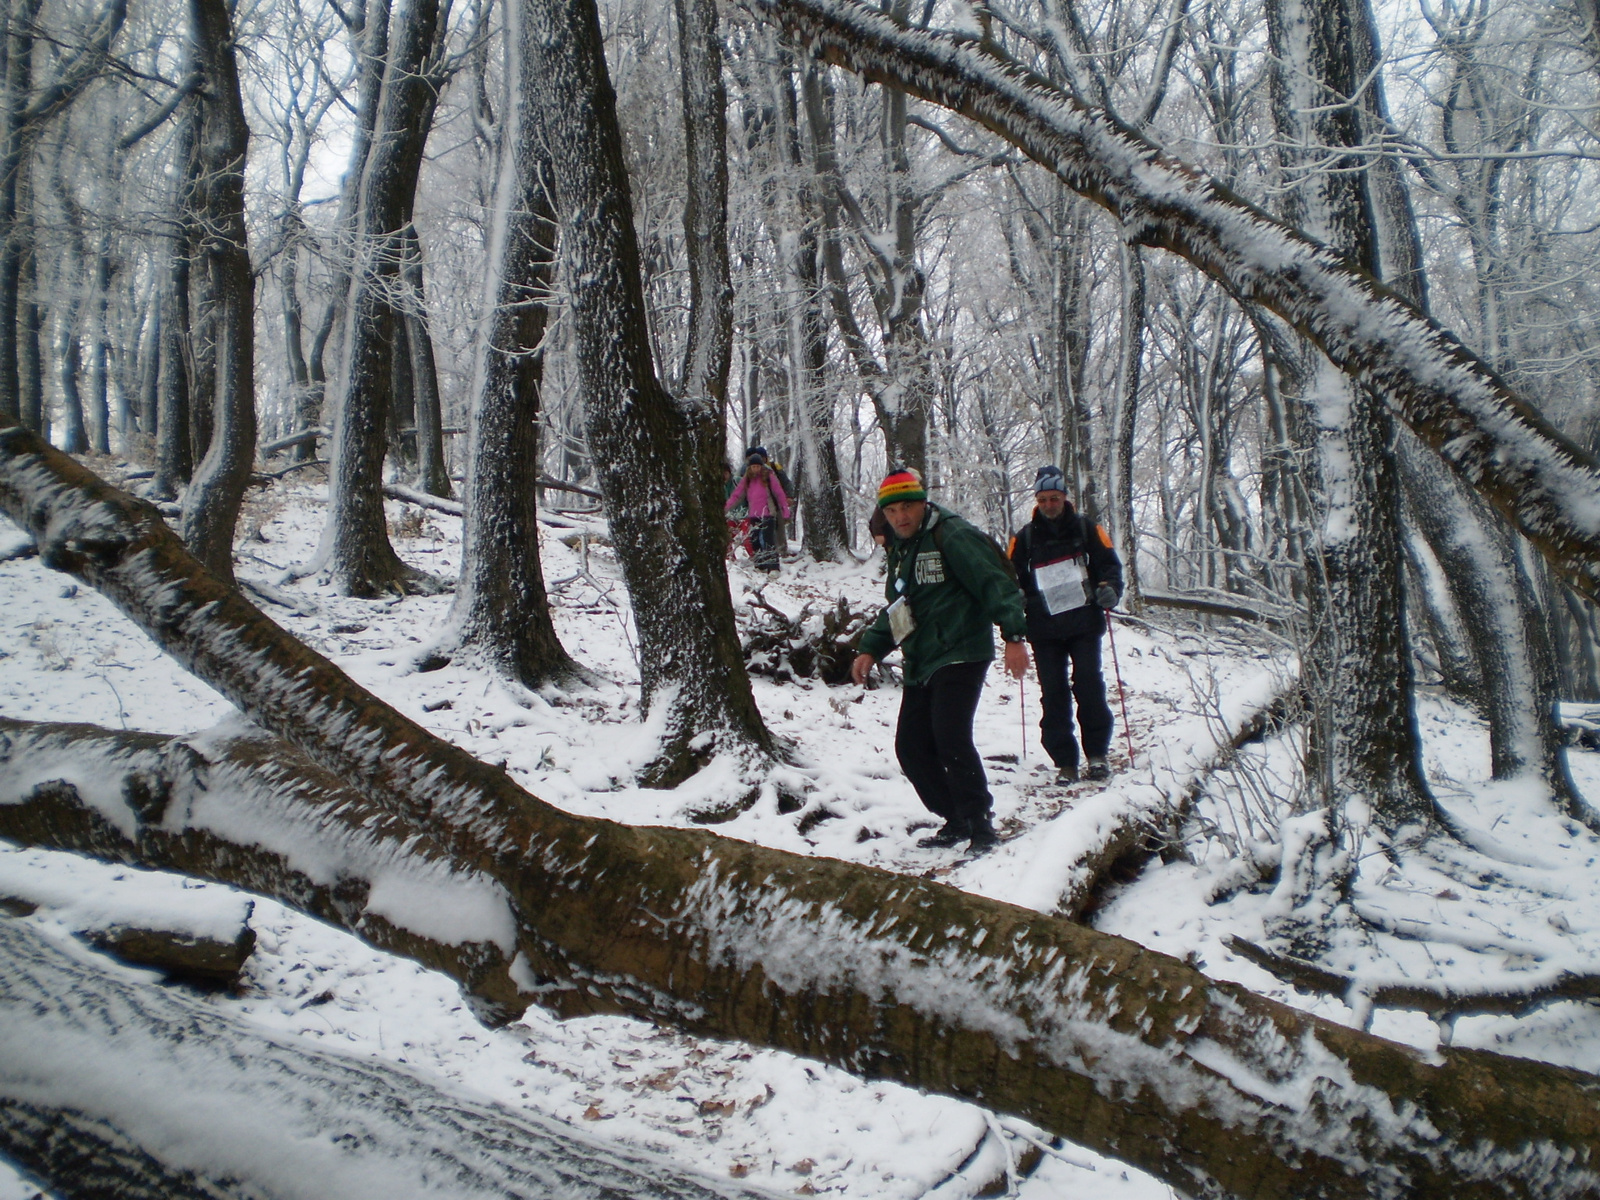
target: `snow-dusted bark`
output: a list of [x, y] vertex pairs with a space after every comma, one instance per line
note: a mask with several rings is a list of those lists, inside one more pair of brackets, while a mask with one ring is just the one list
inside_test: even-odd
[[792, 172], [796, 181], [791, 205], [783, 205], [779, 188], [763, 189], [768, 224], [781, 260], [788, 312], [789, 355], [795, 366], [791, 384], [791, 400], [796, 418], [798, 472], [795, 479], [804, 513], [804, 548], [820, 562], [841, 557], [851, 544], [834, 430], [833, 404], [827, 378], [828, 346], [819, 231], [824, 215], [817, 198], [817, 187], [803, 155], [795, 62], [780, 50], [767, 84], [777, 93], [776, 120], [768, 133], [775, 166]]
[[[1582, 1197], [1600, 1188], [1600, 1107], [1593, 1078], [1546, 1064], [1445, 1047], [1428, 1055], [1308, 1016], [1113, 936], [935, 884], [827, 859], [806, 858], [693, 830], [628, 827], [560, 812], [519, 789], [506, 774], [427, 734], [283, 632], [186, 554], [149, 506], [113, 489], [23, 429], [0, 430], [0, 508], [34, 535], [43, 561], [95, 585], [172, 654], [251, 716], [363, 796], [342, 813], [354, 831], [381, 833], [364, 809], [369, 804], [449, 857], [435, 888], [490, 884], [482, 909], [438, 904], [403, 881], [365, 900], [391, 923], [423, 929], [449, 915], [451, 941], [502, 946], [518, 996], [566, 1014], [620, 1012], [813, 1056], [852, 1071], [974, 1100], [1130, 1162], [1194, 1194], [1246, 1197]], [[102, 775], [98, 794], [126, 830], [152, 789], [108, 787]], [[289, 836], [284, 851], [315, 854], [317, 841]], [[233, 832], [241, 844], [271, 844], [249, 827]]]
[[1058, 89], [1002, 56], [995, 46], [962, 34], [914, 30], [854, 0], [747, 0], [749, 7], [831, 62], [960, 113], [992, 129], [1118, 218], [1137, 244], [1172, 250], [1224, 284], [1236, 297], [1274, 312], [1316, 343], [1340, 368], [1383, 396], [1401, 418], [1536, 545], [1556, 570], [1587, 596], [1600, 599], [1600, 475], [1589, 455], [1559, 434], [1459, 341], [1335, 252], [1260, 211], [1131, 131], [1079, 105]]
[[[1370, 386], [1345, 374], [1315, 349], [1307, 348], [1301, 395], [1314, 436], [1317, 526], [1306, 553], [1307, 641], [1302, 663], [1309, 703], [1306, 775], [1315, 801], [1336, 810], [1358, 796], [1369, 805], [1378, 824], [1390, 830], [1435, 816], [1421, 770], [1421, 749], [1415, 726], [1412, 663], [1405, 622], [1399, 479], [1393, 451], [1393, 416]], [[1284, 206], [1293, 224], [1347, 255], [1350, 263], [1375, 275], [1379, 272], [1378, 237], [1363, 160], [1356, 154], [1364, 139], [1360, 111], [1343, 100], [1356, 95], [1365, 82], [1358, 65], [1376, 57], [1362, 36], [1370, 31], [1364, 0], [1333, 3], [1268, 0], [1266, 11], [1273, 59], [1272, 106], [1285, 187]]]
[[[726, 96], [715, 0], [674, 0], [678, 29], [685, 140], [686, 187], [684, 221], [690, 284], [690, 323], [684, 354], [682, 389], [685, 396], [724, 410], [732, 346], [733, 294], [727, 237], [728, 167], [726, 149]], [[724, 439], [718, 436], [714, 447], [707, 447], [707, 467], [719, 479]], [[724, 425], [720, 420], [715, 428], [719, 435]]]
[[[109, 0], [85, 22], [81, 40], [75, 45], [38, 26], [39, 0], [17, 0], [8, 6], [6, 19], [0, 30], [0, 420], [17, 420], [25, 411], [21, 374], [26, 351], [21, 343], [31, 332], [22, 322], [21, 287], [25, 260], [33, 254], [33, 226], [26, 208], [33, 145], [46, 122], [76, 101], [107, 65], [110, 51], [126, 20], [127, 0]], [[49, 47], [49, 70], [35, 74], [36, 50], [42, 39]]]
[[[624, 572], [639, 633], [643, 700], [649, 710], [667, 709], [660, 752], [646, 776], [651, 783], [672, 787], [724, 750], [743, 756], [758, 770], [769, 760], [773, 745], [754, 702], [740, 650], [723, 557], [726, 532], [719, 473], [705, 468], [701, 448], [719, 444], [720, 410], [705, 396], [671, 397], [657, 376], [648, 335], [636, 236], [622, 144], [594, 0], [554, 0], [524, 8], [537, 61], [530, 80], [550, 157], [575, 334], [575, 361], [583, 395], [588, 442], [599, 472], [611, 536]], [[747, 798], [732, 797], [728, 816]]]
[[438, 98], [438, 83], [428, 71], [441, 23], [440, 0], [401, 0], [389, 17], [386, 58], [355, 203], [353, 260], [346, 299], [341, 389], [333, 426], [327, 531], [322, 544], [335, 585], [350, 595], [372, 595], [394, 590], [430, 589], [434, 582], [401, 561], [389, 543], [383, 510], [382, 473], [387, 442], [385, 428], [393, 381], [394, 302], [424, 147]]
[[1135, 610], [1142, 603], [1134, 504], [1134, 457], [1141, 370], [1145, 341], [1146, 309], [1146, 272], [1142, 254], [1136, 246], [1121, 247], [1123, 289], [1122, 318], [1116, 393], [1112, 424], [1110, 505], [1109, 522], [1124, 569], [1126, 603]]
[[231, 581], [234, 529], [254, 460], [256, 437], [254, 377], [254, 283], [248, 251], [244, 207], [244, 187], [248, 131], [240, 93], [231, 19], [224, 0], [189, 0], [191, 59], [199, 76], [196, 157], [197, 170], [188, 200], [199, 253], [191, 269], [204, 293], [214, 342], [210, 355], [213, 392], [192, 397], [210, 410], [211, 438], [184, 497], [183, 536], [194, 554], [220, 577]]
[[547, 186], [548, 169], [526, 80], [532, 52], [522, 4], [506, 7], [506, 104], [495, 202], [488, 234], [487, 259], [493, 266], [485, 291], [485, 316], [475, 349], [475, 403], [471, 417], [465, 483], [462, 566], [451, 616], [451, 634], [439, 650], [481, 655], [498, 670], [531, 687], [578, 671], [556, 635], [542, 575], [537, 520], [540, 451], [539, 420], [544, 361], [543, 348], [555, 271], [556, 224]]
[[382, 1060], [329, 1053], [288, 1037], [269, 1035], [182, 991], [131, 980], [95, 956], [54, 941], [19, 920], [0, 920], [0, 1152], [44, 1181], [60, 1199], [281, 1200], [311, 1196], [413, 1200], [447, 1195], [457, 1200], [725, 1200], [753, 1194], [731, 1183], [694, 1176], [646, 1152], [610, 1146], [563, 1122], [455, 1092]]
[[404, 308], [398, 319], [403, 321], [407, 360], [403, 365], [412, 384], [416, 446], [416, 485], [426, 493], [447, 498], [452, 494], [444, 457], [442, 408], [435, 357], [427, 311], [422, 248], [416, 228], [412, 223], [404, 233], [405, 258], [402, 271]]

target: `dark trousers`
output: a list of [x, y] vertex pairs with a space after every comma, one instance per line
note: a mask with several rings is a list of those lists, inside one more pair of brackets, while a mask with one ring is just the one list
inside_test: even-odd
[[936, 670], [924, 684], [904, 687], [896, 735], [896, 753], [903, 770], [926, 808], [948, 821], [962, 823], [988, 815], [992, 801], [980, 755], [973, 742], [973, 721], [989, 663], [985, 662], [951, 664]]
[[1097, 631], [1066, 639], [1041, 639], [1031, 642], [1042, 692], [1042, 715], [1040, 726], [1044, 748], [1059, 768], [1079, 766], [1079, 746], [1072, 729], [1075, 699], [1084, 757], [1106, 757], [1114, 724], [1101, 671], [1101, 633]]
[[779, 569], [779, 552], [777, 518], [769, 516], [753, 522], [752, 538], [753, 552], [756, 566], [762, 570], [773, 571]]

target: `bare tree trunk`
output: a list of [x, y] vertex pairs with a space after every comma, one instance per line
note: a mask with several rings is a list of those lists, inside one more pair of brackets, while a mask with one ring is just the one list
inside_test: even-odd
[[233, 31], [225, 0], [189, 0], [192, 58], [200, 75], [196, 186], [190, 194], [199, 238], [199, 266], [210, 313], [208, 326], [214, 337], [210, 374], [215, 391], [196, 394], [196, 402], [212, 413], [212, 433], [206, 453], [196, 469], [183, 503], [183, 537], [195, 555], [220, 577], [231, 582], [234, 529], [253, 464], [256, 441], [254, 377], [254, 283], [248, 251], [244, 206], [244, 184], [248, 135], [233, 48]]
[[[1430, 824], [1437, 816], [1423, 776], [1415, 722], [1412, 662], [1405, 630], [1399, 480], [1392, 451], [1393, 417], [1372, 389], [1344, 376], [1329, 360], [1308, 346], [1307, 389], [1300, 401], [1310, 406], [1319, 457], [1320, 530], [1307, 566], [1309, 647], [1301, 667], [1314, 705], [1309, 724], [1306, 774], [1316, 800], [1337, 814], [1356, 796], [1366, 801], [1379, 825], [1391, 832], [1412, 823]], [[1346, 9], [1268, 0], [1267, 17], [1274, 59], [1273, 108], [1292, 221], [1374, 274], [1380, 270], [1377, 233], [1364, 173], [1365, 160], [1347, 153], [1364, 144], [1359, 113], [1342, 103], [1366, 85]]]
[[1600, 601], [1600, 536], [1586, 514], [1600, 495], [1600, 473], [1589, 454], [1559, 433], [1454, 337], [1330, 249], [1263, 213], [1132, 132], [1092, 113], [1053, 86], [1005, 59], [995, 44], [962, 35], [911, 30], [854, 0], [751, 0], [752, 8], [825, 60], [894, 85], [973, 119], [1014, 144], [1133, 231], [1132, 243], [1171, 250], [1228, 287], [1238, 298], [1267, 308], [1316, 343], [1340, 368], [1373, 390], [1467, 482], [1509, 519], [1579, 593]]
[[562, 0], [533, 7], [529, 20], [539, 52], [532, 83], [549, 152], [569, 278], [583, 282], [571, 289], [577, 368], [585, 402], [588, 442], [600, 474], [611, 534], [624, 570], [639, 634], [644, 709], [668, 708], [660, 750], [645, 778], [657, 786], [675, 786], [725, 750], [743, 759], [751, 791], [732, 800], [724, 815], [731, 816], [756, 798], [755, 774], [764, 772], [774, 748], [753, 699], [739, 646], [723, 558], [725, 528], [719, 472], [704, 468], [700, 448], [718, 444], [719, 410], [703, 396], [674, 400], [659, 381], [649, 344], [635, 228], [620, 135], [594, 0]]
[[418, 488], [432, 495], [448, 498], [452, 494], [444, 456], [442, 409], [435, 358], [428, 320], [421, 245], [414, 225], [409, 225], [405, 238], [405, 257], [402, 273], [407, 301], [403, 314], [407, 355], [406, 366], [410, 377], [415, 435], [416, 480]]
[[462, 566], [451, 616], [451, 633], [440, 649], [481, 655], [497, 669], [529, 687], [573, 677], [581, 670], [563, 648], [555, 631], [542, 574], [537, 516], [541, 392], [555, 265], [556, 220], [547, 185], [548, 171], [528, 75], [539, 63], [523, 3], [506, 7], [506, 96], [498, 179], [486, 253], [493, 270], [485, 291], [487, 316], [476, 345], [475, 394], [466, 467]]
[[[190, 270], [188, 237], [181, 211], [174, 212], [175, 231], [167, 238], [169, 260], [160, 290], [160, 340], [158, 384], [157, 465], [151, 493], [158, 499], [174, 500], [191, 477], [194, 462], [190, 427], [193, 396], [190, 371], [190, 333], [188, 283]], [[181, 161], [191, 161], [194, 130], [193, 114], [187, 112], [179, 119]], [[194, 104], [192, 96], [185, 104]]]
[[[1533, 1061], [1441, 1046], [1431, 1057], [1285, 1007], [1121, 939], [932, 883], [825, 859], [800, 857], [694, 830], [632, 828], [560, 812], [522, 791], [505, 775], [426, 733], [282, 631], [187, 554], [149, 506], [116, 491], [18, 426], [0, 432], [0, 508], [35, 536], [42, 560], [93, 585], [259, 725], [294, 742], [337, 780], [324, 809], [297, 815], [366, 838], [365, 860], [474, 895], [482, 950], [457, 943], [457, 969], [477, 962], [483, 985], [567, 1014], [621, 1012], [817, 1057], [850, 1070], [976, 1100], [1128, 1161], [1192, 1193], [1244, 1197], [1366, 1198], [1375, 1192], [1479, 1198], [1589, 1196], [1600, 1181], [1600, 1109], [1592, 1077]], [[145, 775], [140, 785], [109, 789], [104, 765], [7, 746], [0, 819], [37, 804], [70, 802], [58, 784], [87, 789], [100, 828], [185, 848], [184, 824], [206, 825], [203, 808]], [[367, 892], [326, 885], [364, 907]], [[438, 871], [441, 850], [457, 870]]]
[[396, 312], [389, 294], [399, 280], [404, 253], [403, 234], [408, 226], [426, 138], [437, 101], [436, 84], [427, 70], [440, 22], [440, 0], [404, 0], [397, 14], [391, 15], [387, 56], [358, 194], [353, 268], [346, 303], [341, 397], [335, 414], [327, 532], [324, 536], [329, 571], [340, 590], [352, 595], [376, 595], [391, 591], [436, 590], [438, 582], [400, 561], [387, 538], [382, 492], [387, 417], [393, 378], [393, 349]]
[[58, 335], [59, 364], [58, 368], [64, 428], [61, 435], [62, 448], [68, 453], [77, 454], [87, 453], [90, 448], [84, 416], [81, 393], [82, 353], [78, 322], [81, 311], [81, 301], [75, 296], [61, 313]]
[[1137, 530], [1134, 513], [1134, 452], [1146, 322], [1146, 273], [1142, 254], [1136, 246], [1121, 246], [1123, 290], [1121, 339], [1112, 432], [1111, 524], [1124, 571], [1126, 604], [1137, 610], [1142, 601], [1138, 559]]

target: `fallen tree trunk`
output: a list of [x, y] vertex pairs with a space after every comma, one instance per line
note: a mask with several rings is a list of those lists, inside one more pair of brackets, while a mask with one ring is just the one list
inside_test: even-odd
[[15, 920], [0, 919], [0, 1152], [44, 1180], [61, 1200], [149, 1197], [165, 1200], [291, 1200], [312, 1195], [358, 1200], [417, 1200], [444, 1195], [460, 1200], [727, 1200], [756, 1193], [692, 1175], [665, 1159], [608, 1145], [558, 1121], [453, 1094], [394, 1065], [311, 1050], [286, 1037], [268, 1036], [179, 991], [124, 981]]
[[1241, 303], [1256, 304], [1278, 315], [1318, 346], [1332, 362], [1389, 402], [1398, 416], [1534, 544], [1563, 578], [1590, 600], [1600, 600], [1600, 527], [1593, 515], [1600, 498], [1600, 475], [1592, 456], [1558, 432], [1449, 332], [1338, 253], [1274, 218], [1103, 113], [1090, 110], [1063, 90], [1004, 56], [996, 43], [966, 34], [917, 28], [857, 0], [742, 0], [743, 4], [820, 59], [967, 117], [1009, 142], [1119, 220], [1129, 243], [1173, 251], [1220, 283]]
[[[454, 944], [494, 945], [512, 961], [497, 972], [525, 999], [565, 1014], [618, 1012], [808, 1055], [853, 1071], [979, 1102], [1131, 1163], [1192, 1193], [1233, 1197], [1590, 1196], [1600, 1185], [1600, 1110], [1593, 1077], [1547, 1064], [1452, 1048], [1426, 1055], [1275, 1003], [1125, 940], [917, 879], [719, 838], [704, 831], [630, 827], [564, 814], [522, 791], [506, 776], [408, 721], [281, 630], [188, 556], [150, 506], [110, 487], [24, 429], [0, 430], [0, 506], [36, 538], [44, 562], [96, 586], [172, 654], [250, 715], [444, 853], [459, 873], [499, 885], [505, 900], [452, 923]], [[425, 903], [418, 914], [388, 917], [399, 925], [439, 915]]]

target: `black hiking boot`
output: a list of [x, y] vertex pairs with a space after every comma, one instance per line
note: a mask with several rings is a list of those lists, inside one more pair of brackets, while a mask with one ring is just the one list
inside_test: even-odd
[[981, 853], [994, 847], [998, 842], [998, 837], [987, 814], [969, 823], [969, 850], [974, 853]]
[[1079, 772], [1076, 765], [1059, 767], [1054, 781], [1056, 785], [1067, 785], [1077, 782], [1079, 778]]
[[924, 849], [943, 848], [953, 848], [968, 840], [970, 836], [969, 828], [965, 822], [947, 821], [941, 829], [932, 835], [918, 839], [917, 846]]
[[1084, 778], [1093, 781], [1103, 781], [1109, 779], [1111, 773], [1105, 757], [1090, 757], [1087, 762]]

